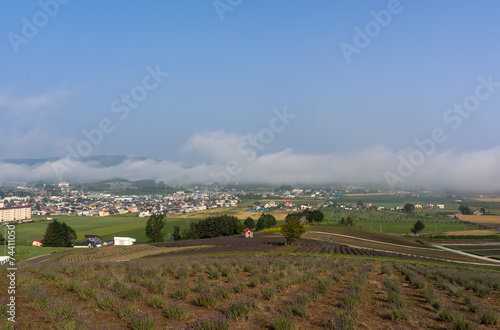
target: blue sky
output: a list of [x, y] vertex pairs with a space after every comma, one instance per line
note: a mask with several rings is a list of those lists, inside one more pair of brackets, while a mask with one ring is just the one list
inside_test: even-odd
[[[497, 17], [500, 7], [497, 1], [367, 1], [354, 3], [346, 1], [241, 0], [199, 1], [43, 1], [1, 2], [0, 81], [0, 159], [21, 158], [64, 157], [82, 141], [88, 139], [83, 132], [97, 129], [101, 120], [109, 120], [114, 129], [93, 146], [90, 154], [143, 156], [179, 165], [217, 164], [223, 167], [234, 158], [244, 167], [274, 156], [276, 169], [293, 177], [309, 169], [306, 158], [339, 164], [350, 155], [363, 156], [374, 166], [366, 168], [357, 163], [344, 165], [369, 173], [366, 180], [376, 183], [386, 182], [385, 172], [398, 173], [399, 156], [407, 156], [416, 148], [415, 141], [429, 138], [434, 129], [444, 130], [447, 140], [439, 143], [422, 164], [415, 162], [415, 172], [403, 178], [404, 183], [417, 182], [435, 172], [438, 165], [444, 171], [453, 164], [481, 154], [483, 166], [494, 168], [498, 158], [500, 91], [493, 91], [453, 130], [453, 112], [444, 120], [445, 112], [474, 93], [481, 80], [500, 81], [500, 45], [497, 41], [500, 29]], [[285, 109], [294, 116], [282, 131], [276, 132], [252, 161], [237, 151], [237, 144], [268, 128], [276, 109]], [[122, 119], [113, 109], [113, 102], [142, 84], [149, 68], [169, 73]], [[346, 58], [340, 45], [356, 46], [357, 28], [370, 35], [368, 45]], [[291, 159], [277, 157], [284, 154], [304, 161], [303, 167], [293, 169], [279, 167]], [[26, 34], [26, 22], [39, 25], [35, 35]], [[230, 178], [251, 181], [257, 178], [244, 172]], [[465, 172], [456, 173], [475, 179], [469, 164], [463, 164]], [[376, 150], [375, 155], [385, 155], [382, 160], [367, 158]], [[328, 176], [328, 181], [336, 181], [342, 172]], [[384, 18], [384, 24], [376, 21], [372, 12]], [[487, 171], [484, 181], [497, 173]], [[349, 178], [355, 179], [360, 173], [351, 172]], [[450, 176], [442, 184], [458, 179]], [[326, 167], [320, 175], [329, 175]]]

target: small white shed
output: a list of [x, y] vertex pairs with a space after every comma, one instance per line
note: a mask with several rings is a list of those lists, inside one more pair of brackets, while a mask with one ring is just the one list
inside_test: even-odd
[[114, 237], [114, 245], [117, 246], [126, 246], [133, 245], [134, 242], [136, 242], [136, 239], [128, 237]]

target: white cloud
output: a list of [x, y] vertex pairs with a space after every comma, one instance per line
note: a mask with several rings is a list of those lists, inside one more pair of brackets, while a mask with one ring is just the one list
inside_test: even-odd
[[[128, 160], [117, 165], [104, 167], [92, 162], [80, 162], [78, 166], [69, 168], [67, 172], [61, 172], [64, 180], [90, 181], [103, 180], [115, 177], [121, 177], [132, 180], [152, 178], [172, 184], [209, 183], [215, 182], [213, 174], [226, 170], [229, 163], [240, 168], [237, 175], [228, 174], [229, 182], [251, 182], [273, 184], [327, 184], [335, 183], [358, 184], [375, 184], [388, 187], [384, 174], [388, 171], [398, 175], [399, 157], [407, 158], [412, 150], [408, 149], [395, 152], [385, 146], [375, 146], [361, 150], [323, 154], [298, 154], [289, 149], [274, 153], [259, 152], [251, 162], [235, 152], [235, 146], [245, 142], [248, 136], [219, 132], [197, 134], [189, 139], [184, 149], [211, 157], [211, 164], [203, 163], [189, 167], [181, 162], [146, 160]], [[491, 149], [467, 152], [448, 151], [436, 152], [425, 159], [422, 164], [415, 166], [412, 174], [405, 177], [400, 187], [445, 188], [479, 192], [493, 192], [500, 191], [500, 146]], [[0, 162], [0, 181], [29, 181], [41, 179], [57, 180], [54, 163], [48, 162], [34, 166], [18, 165]], [[66, 160], [62, 159], [56, 163], [59, 167], [65, 165]]]
[[4, 108], [11, 112], [15, 114], [20, 114], [20, 112], [29, 112], [38, 111], [44, 108], [50, 107], [55, 105], [65, 98], [69, 94], [64, 90], [59, 90], [54, 92], [49, 92], [23, 98], [14, 96], [10, 93], [4, 91], [0, 93], [0, 108]]
[[184, 151], [191, 152], [195, 152], [206, 159], [213, 161], [227, 161], [236, 158], [240, 158], [243, 156], [238, 153], [238, 147], [244, 144], [250, 135], [241, 135], [234, 133], [228, 133], [222, 130], [213, 132], [207, 131], [197, 133], [190, 137], [183, 147]]

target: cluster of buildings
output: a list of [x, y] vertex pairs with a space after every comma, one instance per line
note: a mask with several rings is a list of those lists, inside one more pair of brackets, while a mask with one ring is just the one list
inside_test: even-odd
[[[381, 210], [400, 211], [404, 210], [404, 205], [400, 204], [396, 206], [391, 206], [387, 207], [381, 206], [376, 207], [371, 203], [360, 205], [356, 203], [352, 203], [348, 204], [344, 203], [335, 204], [330, 201], [329, 205], [336, 205], [341, 208], [347, 210], [351, 210], [355, 211], [360, 210], [371, 210], [375, 208], [380, 211]], [[426, 205], [426, 209], [441, 209], [441, 210], [445, 209], [445, 204], [435, 204], [429, 203]], [[420, 204], [414, 204], [415, 209], [423, 209], [424, 207]]]
[[285, 201], [281, 207], [280, 203], [273, 201], [269, 201], [264, 204], [258, 201], [256, 201], [249, 207], [244, 212], [267, 212], [272, 209], [276, 209], [279, 207], [280, 210], [291, 211], [295, 211], [309, 209], [313, 206], [306, 204], [302, 204], [297, 207], [294, 201]]
[[179, 191], [172, 194], [153, 196], [146, 195], [130, 196], [113, 196], [105, 193], [75, 194], [68, 196], [51, 196], [19, 197], [11, 196], [4, 199], [7, 203], [0, 202], [0, 223], [11, 222], [26, 222], [37, 216], [55, 215], [90, 216], [105, 216], [129, 213], [138, 213], [140, 217], [148, 217], [153, 214], [175, 215], [222, 207], [237, 207], [240, 201], [235, 192], [217, 192], [201, 191], [189, 192]]

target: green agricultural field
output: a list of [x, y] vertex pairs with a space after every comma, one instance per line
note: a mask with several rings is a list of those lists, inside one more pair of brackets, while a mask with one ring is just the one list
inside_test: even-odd
[[[455, 202], [455, 198], [448, 198], [441, 196], [422, 195], [418, 197], [409, 195], [367, 195], [365, 196], [343, 196], [339, 199], [336, 199], [331, 202], [350, 204], [361, 201], [365, 204], [370, 203], [377, 206], [386, 207], [395, 207], [401, 204], [403, 205], [407, 203], [418, 204], [422, 205], [424, 207], [421, 211], [444, 212], [458, 212], [459, 203]], [[463, 204], [467, 205], [475, 209], [485, 207], [487, 211], [493, 214], [500, 214], [500, 202], [485, 202], [477, 200], [467, 199], [463, 199]], [[445, 204], [445, 210], [436, 210], [436, 204]], [[428, 203], [434, 204], [434, 209], [430, 210], [424, 209]]]
[[[356, 222], [355, 225], [361, 227], [362, 229], [369, 230], [391, 234], [411, 234], [410, 228], [413, 228], [414, 223], [406, 222], [364, 222]], [[421, 233], [424, 234], [429, 234], [440, 233], [449, 231], [464, 230], [472, 230], [477, 228], [474, 224], [451, 223], [424, 222], [426, 227], [424, 229]]]
[[[139, 241], [146, 241], [145, 229], [146, 223], [148, 218], [140, 218], [135, 214], [123, 214], [104, 217], [63, 216], [54, 216], [53, 218], [66, 223], [76, 231], [77, 235], [77, 241], [83, 241], [86, 234], [93, 234], [101, 236], [104, 240], [113, 239], [114, 236], [128, 236], [136, 238]], [[47, 225], [51, 222], [47, 221], [25, 223], [16, 226], [16, 242], [18, 246], [30, 246], [33, 240], [37, 238], [43, 238]], [[176, 217], [168, 217], [166, 226], [164, 228], [164, 234], [173, 234], [173, 225], [179, 225], [181, 229], [186, 228], [193, 219], [187, 219]]]
[[418, 211], [408, 216], [405, 212], [395, 211], [351, 211], [340, 209], [335, 209], [333, 210], [324, 210], [325, 220], [330, 221], [339, 221], [343, 217], [351, 216], [356, 221], [372, 221], [376, 222], [378, 221], [382, 222], [393, 221], [395, 222], [400, 221], [407, 221], [414, 222], [418, 220], [421, 220], [425, 222], [446, 221], [456, 221], [453, 219], [446, 215], [444, 211], [443, 213], [431, 212], [430, 214], [426, 211]]
[[[384, 222], [362, 221], [355, 221], [354, 225], [358, 228], [390, 234], [411, 234], [410, 228], [413, 228], [414, 222]], [[426, 226], [421, 233], [426, 234], [443, 233], [441, 232], [464, 230], [473, 230], [478, 228], [472, 224], [458, 223], [424, 222]], [[337, 225], [337, 222], [325, 222], [320, 225]]]

